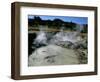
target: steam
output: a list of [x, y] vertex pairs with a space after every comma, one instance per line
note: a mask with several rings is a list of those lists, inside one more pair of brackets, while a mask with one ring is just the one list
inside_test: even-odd
[[78, 42], [79, 41], [83, 39], [80, 37], [80, 33], [83, 29], [83, 26], [82, 25], [78, 25], [77, 23], [76, 30], [77, 31], [66, 32], [65, 33], [63, 29], [64, 27], [61, 28], [60, 32], [59, 32], [55, 35], [53, 37], [50, 42], [51, 43], [65, 42], [68, 41], [74, 43]]
[[37, 36], [33, 44], [47, 44], [47, 40], [46, 33], [41, 25], [39, 28], [40, 30], [38, 34], [37, 32]]
[[76, 30], [77, 32], [81, 32], [83, 29], [83, 25], [79, 24], [76, 25]]
[[[34, 44], [38, 44], [36, 45], [41, 44], [45, 44], [46, 45], [51, 44], [55, 44], [60, 42], [64, 42], [68, 41], [74, 44], [75, 43], [82, 40], [81, 35], [80, 37], [80, 33], [83, 29], [83, 26], [78, 24], [76, 26], [76, 31], [70, 31], [72, 32], [68, 31], [70, 32], [64, 32], [64, 27], [61, 27], [60, 32], [56, 32], [58, 33], [51, 35], [53, 34], [50, 35], [49, 33], [45, 32], [46, 28], [47, 27], [41, 26], [39, 28], [40, 30], [37, 34], [37, 36], [35, 40], [34, 39]], [[48, 41], [48, 37], [52, 37], [49, 39]]]

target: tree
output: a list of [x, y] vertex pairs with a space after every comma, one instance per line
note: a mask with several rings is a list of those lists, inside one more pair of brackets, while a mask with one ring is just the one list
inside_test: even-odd
[[39, 16], [34, 16], [34, 20], [33, 25], [37, 27], [39, 26], [42, 20]]
[[58, 29], [62, 26], [63, 22], [61, 19], [54, 19], [53, 22], [52, 26], [53, 24], [54, 28], [55, 26], [57, 30]]
[[70, 22], [65, 22], [65, 29], [67, 30], [71, 30], [71, 31], [76, 29], [76, 23], [73, 23], [72, 21]]

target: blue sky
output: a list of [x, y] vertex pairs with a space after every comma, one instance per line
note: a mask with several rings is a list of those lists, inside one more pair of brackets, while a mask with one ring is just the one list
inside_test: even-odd
[[[88, 24], [88, 18], [86, 17], [74, 17], [70, 16], [72, 17], [66, 16], [49, 16], [43, 15], [39, 15], [39, 17], [43, 20], [49, 20], [60, 19], [66, 22], [73, 22], [79, 24]], [[30, 19], [34, 19], [34, 15], [29, 15], [28, 18]]]

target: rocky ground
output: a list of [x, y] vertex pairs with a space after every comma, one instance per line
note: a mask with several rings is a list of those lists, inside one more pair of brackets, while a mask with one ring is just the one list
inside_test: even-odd
[[33, 53], [32, 54], [29, 58], [29, 66], [37, 66], [42, 65], [40, 66], [45, 65], [59, 65], [74, 64], [79, 64], [80, 63], [78, 58], [74, 50], [70, 49], [63, 48], [59, 46], [55, 45], [49, 45], [45, 47], [43, 47], [38, 49]]
[[[46, 34], [44, 33], [40, 33], [41, 36], [39, 36], [34, 40], [34, 44], [35, 42], [36, 46], [39, 46], [41, 42], [41, 45], [46, 45], [44, 46], [36, 48], [35, 46], [35, 51], [33, 52], [32, 53], [29, 57], [28, 62], [28, 66], [39, 66], [54, 65], [66, 65], [81, 64], [86, 64], [88, 62], [87, 59], [88, 50], [87, 49], [87, 36], [82, 37], [80, 34], [81, 33], [75, 32], [76, 33], [70, 32], [72, 33], [66, 33], [61, 32], [57, 33], [51, 37], [52, 38], [48, 40], [46, 37]], [[34, 49], [34, 46], [33, 47]]]

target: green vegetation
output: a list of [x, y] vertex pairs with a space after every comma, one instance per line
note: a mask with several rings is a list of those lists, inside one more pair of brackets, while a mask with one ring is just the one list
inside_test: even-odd
[[[29, 27], [33, 27], [33, 29], [36, 28], [34, 29], [39, 29], [37, 28], [41, 25], [46, 26], [50, 29], [55, 29], [53, 28], [57, 29], [61, 29], [61, 27], [65, 27], [62, 29], [66, 30], [70, 30], [73, 31], [77, 30], [77, 25], [79, 25], [75, 23], [71, 21], [72, 22], [66, 22], [60, 19], [48, 20], [43, 20], [38, 16], [34, 16], [34, 19], [28, 19], [28, 25]], [[83, 24], [82, 27], [84, 28], [80, 31], [83, 33], [87, 33], [88, 29], [87, 30], [88, 25], [87, 24]]]

